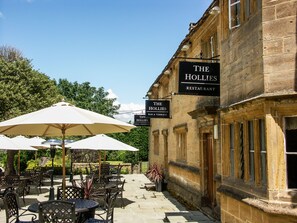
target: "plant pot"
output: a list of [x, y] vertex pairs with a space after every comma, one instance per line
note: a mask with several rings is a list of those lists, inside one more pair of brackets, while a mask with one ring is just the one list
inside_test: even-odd
[[155, 182], [155, 187], [157, 192], [162, 192], [163, 187], [162, 186], [162, 181], [158, 181], [160, 182]]

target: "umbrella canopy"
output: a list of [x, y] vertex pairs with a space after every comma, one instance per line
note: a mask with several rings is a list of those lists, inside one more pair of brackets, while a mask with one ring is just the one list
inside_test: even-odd
[[100, 150], [117, 150], [134, 151], [138, 151], [138, 149], [115, 139], [110, 137], [103, 134], [98, 134], [98, 135], [86, 138], [67, 145], [68, 146], [72, 149], [81, 149]]
[[62, 158], [63, 174], [62, 185], [64, 189], [66, 184], [65, 179], [66, 172], [65, 165], [65, 136], [80, 135], [94, 135], [103, 133], [122, 132], [127, 132], [134, 128], [135, 126], [94, 112], [79, 108], [65, 102], [61, 102], [49, 107], [11, 119], [0, 123], [0, 134], [13, 135], [21, 135], [48, 136], [62, 136]]
[[50, 107], [17, 117], [0, 123], [0, 134], [11, 135], [21, 135], [44, 136], [63, 136], [86, 135], [94, 135], [103, 133], [122, 132], [130, 131], [135, 126], [94, 112], [79, 108], [65, 102], [60, 102]]
[[[18, 172], [20, 175], [20, 150], [38, 150], [35, 148], [33, 148], [29, 140], [30, 139], [24, 136], [20, 135], [18, 136], [17, 136], [13, 138], [11, 138], [12, 141], [21, 146], [21, 147], [18, 152]], [[31, 148], [32, 149], [27, 149], [27, 148]], [[26, 149], [21, 149], [24, 148]]]
[[14, 140], [10, 138], [3, 135], [0, 135], [0, 149], [5, 150], [38, 150], [34, 148], [27, 145], [24, 145], [20, 144]]

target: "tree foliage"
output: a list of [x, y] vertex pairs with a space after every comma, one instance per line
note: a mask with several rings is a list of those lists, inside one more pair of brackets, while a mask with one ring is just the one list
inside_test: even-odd
[[137, 152], [125, 152], [124, 154], [121, 152], [117, 152], [113, 151], [108, 153], [108, 158], [115, 159], [117, 158], [115, 157], [119, 157], [125, 162], [127, 162], [135, 164], [139, 161], [147, 161], [148, 159], [148, 127], [139, 127], [132, 129], [130, 132], [126, 133], [118, 133], [110, 134], [110, 136], [120, 141], [139, 149], [139, 151]]
[[[2, 121], [24, 114], [35, 111], [48, 106], [60, 100], [60, 96], [54, 81], [44, 74], [38, 71], [33, 69], [33, 67], [28, 59], [22, 57], [20, 52], [18, 50], [11, 47], [0, 47], [0, 120]], [[15, 151], [8, 151], [7, 156], [7, 169], [8, 173], [14, 173], [13, 162]]]
[[118, 108], [119, 110], [119, 106], [115, 105], [114, 104], [115, 99], [111, 99], [107, 98], [108, 92], [104, 91], [103, 87], [98, 88], [90, 86], [90, 82], [85, 82], [81, 84], [76, 82], [72, 83], [65, 79], [59, 79], [58, 84], [58, 88], [60, 93], [65, 97], [65, 101], [70, 102], [74, 104], [78, 107], [89, 110], [111, 117], [117, 113]]

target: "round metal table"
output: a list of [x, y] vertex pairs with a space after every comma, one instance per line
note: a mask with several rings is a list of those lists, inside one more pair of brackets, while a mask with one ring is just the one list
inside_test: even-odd
[[[99, 207], [99, 203], [93, 200], [83, 199], [68, 199], [65, 201], [74, 202], [75, 204], [75, 210], [78, 215], [77, 223], [79, 223], [83, 222], [87, 219], [90, 218], [94, 218], [96, 208]], [[40, 202], [35, 202], [37, 203], [32, 203], [28, 208], [29, 211], [37, 213], [39, 208], [39, 203], [42, 203]], [[47, 200], [46, 202], [48, 202]]]

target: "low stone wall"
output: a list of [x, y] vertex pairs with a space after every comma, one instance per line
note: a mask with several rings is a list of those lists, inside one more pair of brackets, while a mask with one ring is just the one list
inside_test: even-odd
[[[90, 165], [92, 169], [98, 169], [99, 165], [98, 163], [73, 163], [72, 168], [74, 172], [78, 169], [79, 170], [85, 172], [87, 168], [88, 170], [89, 172], [90, 170]], [[132, 168], [132, 164], [130, 163], [124, 163], [120, 165], [124, 166], [122, 168], [122, 173], [129, 174], [133, 173]], [[114, 165], [110, 165], [111, 168], [119, 166], [116, 164]]]
[[243, 199], [242, 201], [223, 194], [221, 196], [221, 222], [223, 223], [234, 222], [243, 223], [247, 222], [254, 223], [266, 222], [273, 223], [282, 223], [297, 222], [297, 212], [294, 208], [290, 207], [284, 208], [279, 204], [268, 204], [256, 199]]

